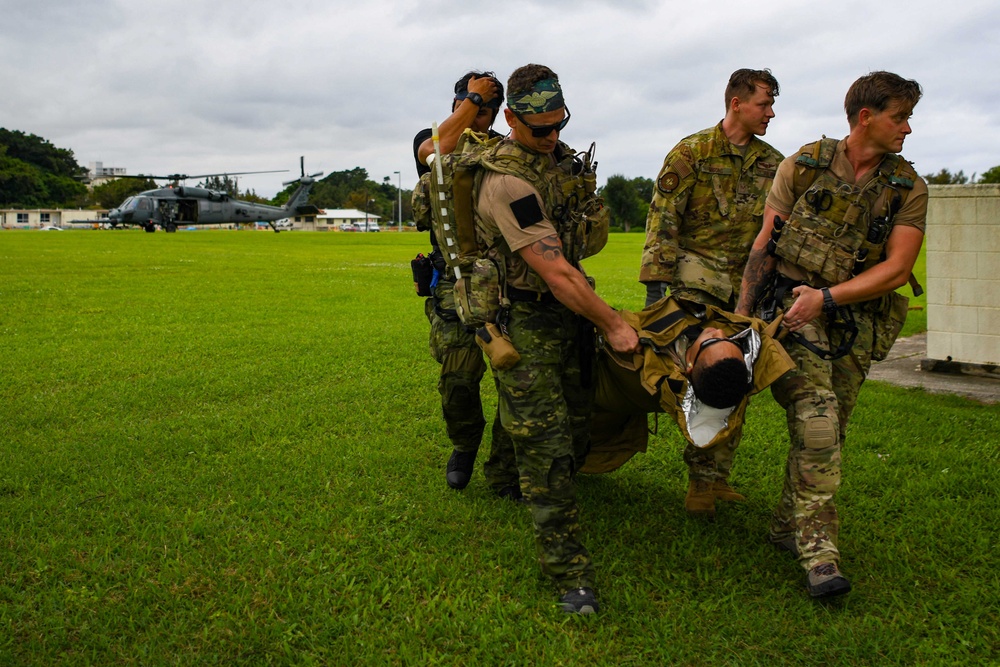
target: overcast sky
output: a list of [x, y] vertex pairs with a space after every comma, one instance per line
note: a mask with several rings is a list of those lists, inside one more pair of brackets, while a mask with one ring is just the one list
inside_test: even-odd
[[[363, 166], [374, 181], [401, 171], [403, 187], [410, 188], [416, 178], [412, 156], [412, 135], [448, 114], [454, 81], [468, 69], [493, 69], [504, 82], [514, 68], [535, 61], [558, 72], [573, 117], [561, 138], [579, 150], [596, 141], [601, 181], [616, 173], [654, 178], [667, 151], [682, 137], [719, 122], [724, 113], [723, 91], [731, 71], [742, 67], [771, 68], [781, 87], [766, 140], [787, 155], [822, 134], [838, 137], [848, 134], [842, 99], [852, 81], [871, 70], [887, 69], [918, 81], [925, 91], [902, 152], [922, 175], [945, 168], [979, 173], [1000, 163], [1000, 8], [996, 0], [880, 2], [874, 0], [737, 2], [729, 1], [674, 2], [645, 0], [509, 0], [493, 4], [454, 0], [299, 0], [291, 2], [237, 0], [0, 0], [0, 127], [36, 134], [73, 153], [83, 167], [96, 160], [134, 173], [201, 173], [298, 168], [298, 157], [305, 154], [307, 170], [328, 172]], [[289, 174], [243, 176], [241, 186], [272, 197]], [[507, 130], [501, 114], [496, 129]]]

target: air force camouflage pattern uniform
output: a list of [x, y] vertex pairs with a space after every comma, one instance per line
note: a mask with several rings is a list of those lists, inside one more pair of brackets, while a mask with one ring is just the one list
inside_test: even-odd
[[[737, 302], [743, 274], [751, 245], [762, 227], [764, 205], [782, 155], [755, 135], [746, 147], [736, 147], [729, 141], [720, 124], [684, 138], [667, 156], [657, 179], [646, 225], [646, 237], [639, 280], [644, 283], [665, 282], [673, 296], [733, 311]], [[727, 479], [741, 435], [741, 428], [727, 441], [707, 450], [688, 445], [683, 452], [691, 480], [701, 479], [710, 482]], [[650, 306], [657, 299], [649, 298], [646, 305]]]
[[[678, 296], [714, 305], [730, 311], [734, 309], [750, 247], [761, 227], [764, 204], [782, 154], [755, 136], [747, 146], [744, 154], [728, 140], [720, 124], [685, 138], [667, 156], [658, 176], [646, 224], [647, 231], [639, 280], [643, 282], [662, 281]], [[687, 294], [695, 289], [701, 294]]]

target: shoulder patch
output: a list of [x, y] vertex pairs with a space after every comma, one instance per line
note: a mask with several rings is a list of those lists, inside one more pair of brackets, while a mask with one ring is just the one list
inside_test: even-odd
[[662, 193], [667, 194], [671, 193], [676, 189], [680, 182], [680, 178], [678, 174], [671, 171], [667, 171], [660, 176], [657, 182], [657, 187]]
[[525, 229], [544, 220], [544, 216], [538, 203], [538, 199], [533, 193], [515, 201], [511, 202], [510, 207], [521, 229]]

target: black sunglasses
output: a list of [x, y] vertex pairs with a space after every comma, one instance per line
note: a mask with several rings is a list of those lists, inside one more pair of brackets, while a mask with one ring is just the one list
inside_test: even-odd
[[720, 342], [728, 342], [738, 347], [742, 353], [743, 349], [739, 342], [733, 339], [741, 334], [737, 334], [732, 337], [714, 338], [708, 338], [702, 342], [691, 363], [691, 367], [693, 368], [702, 352], [706, 348]]
[[557, 132], [561, 132], [569, 122], [571, 115], [570, 111], [568, 107], [564, 107], [566, 115], [560, 122], [554, 124], [543, 126], [537, 126], [527, 123], [521, 115], [517, 112], [512, 110], [517, 119], [529, 129], [533, 137], [538, 138], [543, 138], [549, 136], [553, 131]]

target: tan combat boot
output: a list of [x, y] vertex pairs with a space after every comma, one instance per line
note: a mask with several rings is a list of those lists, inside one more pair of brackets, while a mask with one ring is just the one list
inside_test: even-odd
[[747, 499], [742, 494], [738, 493], [731, 488], [726, 480], [715, 480], [713, 487], [715, 498], [722, 501], [739, 502], [743, 502]]
[[687, 494], [685, 500], [685, 508], [688, 513], [695, 516], [699, 516], [707, 518], [714, 518], [715, 514], [715, 504], [716, 496], [713, 489], [713, 483], [709, 481], [697, 479], [695, 480], [690, 480]]

